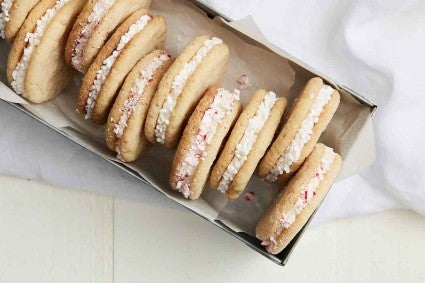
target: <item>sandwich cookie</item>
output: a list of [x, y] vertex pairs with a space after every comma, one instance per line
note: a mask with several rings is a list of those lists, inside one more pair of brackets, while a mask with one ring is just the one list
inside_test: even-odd
[[229, 53], [228, 47], [223, 43], [221, 39], [204, 35], [198, 37], [191, 42], [176, 59], [164, 76], [160, 83], [158, 90], [152, 101], [148, 114], [145, 127], [145, 133], [148, 140], [153, 143], [156, 142], [163, 144], [170, 149], [174, 149], [177, 145], [182, 132], [191, 114], [207, 88], [221, 79], [228, 61]]
[[217, 83], [209, 88], [199, 103], [189, 120], [177, 149], [173, 164], [169, 182], [172, 189], [181, 192], [185, 197], [193, 200], [198, 198], [202, 192], [205, 184], [208, 178], [209, 172], [224, 139], [240, 113], [242, 108], [240, 101], [239, 90], [229, 91], [220, 87]]
[[341, 165], [341, 157], [330, 148], [322, 144], [317, 144], [312, 152], [300, 169], [289, 182], [288, 186], [281, 191], [268, 207], [256, 227], [256, 237], [262, 241], [261, 245], [263, 245], [270, 254], [278, 254], [287, 246], [306, 223], [315, 210], [320, 204], [334, 182], [339, 172]]
[[331, 87], [323, 83], [322, 78], [313, 78], [308, 82], [295, 102], [284, 126], [280, 133], [260, 163], [259, 168], [259, 175], [268, 181], [272, 182], [277, 181], [282, 184], [286, 183], [302, 164], [307, 156], [311, 153], [320, 136], [325, 129], [332, 118], [339, 104], [340, 98], [339, 93]]
[[287, 102], [285, 98], [277, 98], [275, 93], [271, 91], [259, 90], [253, 94], [251, 100], [238, 119], [232, 131], [218, 160], [212, 170], [210, 178], [210, 187], [217, 189], [231, 199], [237, 198], [245, 188], [258, 163], [263, 156], [271, 142], [284, 112]]
[[143, 128], [147, 111], [153, 95], [156, 90], [162, 76], [172, 62], [171, 57], [165, 50], [155, 50], [140, 60], [127, 77], [115, 101], [108, 118], [105, 133], [106, 143], [109, 148], [117, 153], [117, 158], [125, 162], [130, 162], [135, 160], [141, 156], [149, 143], [147, 141], [144, 135]]
[[143, 56], [157, 48], [162, 48], [165, 41], [167, 29], [165, 19], [160, 15], [153, 17], [148, 10], [142, 9], [132, 14], [117, 30], [110, 38], [88, 70], [83, 79], [78, 100], [78, 112], [84, 114], [86, 119], [91, 119], [96, 123], [100, 124], [105, 123], [110, 109], [121, 86], [126, 76]]
[[26, 18], [31, 10], [40, 0], [2, 0], [0, 6], [0, 37], [9, 41], [13, 40], [23, 23]]
[[151, 0], [88, 0], [81, 13], [76, 21], [68, 38], [65, 50], [65, 58], [67, 63], [79, 71], [85, 73], [95, 58], [100, 50], [113, 32], [122, 22], [138, 9], [145, 8], [149, 8]]
[[40, 103], [56, 97], [67, 85], [72, 78], [74, 73], [72, 68], [68, 67], [63, 57], [63, 52], [67, 36], [74, 22], [82, 8], [85, 2], [84, 0], [42, 0], [33, 8], [20, 29], [13, 43], [9, 54], [7, 68], [7, 75], [8, 81], [16, 93], [21, 95], [30, 101], [36, 103]]

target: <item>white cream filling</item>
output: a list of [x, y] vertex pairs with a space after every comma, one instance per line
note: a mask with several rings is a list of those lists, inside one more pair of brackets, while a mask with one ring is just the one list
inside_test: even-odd
[[8, 17], [10, 16], [9, 14], [11, 7], [13, 4], [13, 0], [3, 0], [0, 7], [0, 37], [4, 39], [5, 37], [5, 26], [8, 21], [9, 23], [10, 18]]
[[74, 67], [81, 72], [85, 72], [84, 71], [82, 63], [83, 53], [86, 44], [92, 33], [94, 29], [99, 23], [106, 13], [108, 9], [112, 7], [116, 0], [98, 0], [94, 5], [92, 10], [90, 14], [87, 19], [87, 24], [83, 28], [75, 43], [74, 48], [72, 53], [71, 62]]
[[134, 111], [139, 101], [142, 97], [145, 89], [147, 85], [151, 82], [155, 73], [158, 68], [171, 59], [171, 57], [168, 53], [164, 52], [152, 59], [140, 72], [140, 76], [135, 80], [133, 85], [130, 91], [130, 93], [124, 101], [123, 105], [123, 109], [121, 109], [121, 115], [119, 121], [114, 128], [114, 132], [117, 140], [115, 149], [118, 154], [117, 157], [118, 159], [122, 159], [120, 152], [120, 148], [121, 138], [125, 129], [126, 129], [128, 120]]
[[198, 50], [193, 58], [189, 62], [184, 65], [177, 76], [173, 80], [171, 89], [160, 111], [155, 129], [155, 136], [158, 143], [164, 144], [165, 140], [165, 134], [169, 123], [169, 119], [174, 108], [178, 97], [181, 93], [187, 81], [196, 69], [203, 59], [214, 46], [222, 43], [222, 40], [216, 37], [205, 40], [202, 47]]
[[259, 134], [263, 128], [277, 99], [275, 92], [268, 92], [259, 106], [254, 116], [249, 119], [248, 124], [240, 141], [236, 147], [235, 154], [233, 158], [227, 167], [223, 174], [217, 189], [223, 193], [225, 193], [228, 189], [229, 185], [232, 181], [234, 177], [247, 159], [250, 152]]
[[214, 98], [209, 108], [205, 112], [200, 123], [198, 132], [191, 142], [191, 144], [186, 153], [182, 163], [179, 168], [176, 174], [176, 178], [177, 180], [175, 189], [182, 193], [187, 199], [190, 194], [190, 184], [192, 179], [192, 175], [200, 160], [204, 160], [206, 158], [207, 154], [206, 148], [211, 142], [216, 132], [218, 126], [221, 125], [225, 117], [231, 114], [235, 101], [239, 100], [240, 93], [239, 90], [234, 90], [233, 92], [220, 88]]
[[294, 138], [279, 158], [274, 166], [266, 177], [265, 179], [272, 182], [276, 181], [279, 175], [291, 172], [290, 166], [299, 159], [306, 143], [310, 140], [313, 130], [314, 125], [319, 121], [319, 117], [322, 112], [324, 107], [328, 103], [331, 98], [331, 95], [334, 90], [333, 88], [327, 85], [323, 85], [321, 88], [311, 109], [307, 116], [302, 123], [299, 129]]
[[116, 48], [109, 57], [104, 60], [101, 67], [97, 72], [96, 77], [89, 91], [87, 100], [85, 108], [86, 112], [85, 119], [90, 119], [92, 115], [92, 111], [94, 107], [97, 97], [111, 69], [117, 58], [125, 47], [128, 42], [138, 33], [144, 28], [151, 19], [150, 15], [142, 15], [137, 21], [130, 26], [128, 31], [123, 35], [122, 35], [118, 44]]
[[276, 240], [283, 231], [291, 226], [295, 222], [296, 218], [311, 201], [316, 194], [317, 189], [332, 165], [333, 162], [336, 155], [331, 148], [326, 148], [325, 152], [317, 169], [314, 177], [310, 180], [308, 184], [300, 188], [299, 196], [295, 202], [293, 207], [287, 212], [282, 214], [282, 218], [280, 220], [280, 224], [274, 233], [269, 239], [265, 240], [261, 243], [270, 252], [275, 248], [273, 247], [277, 244]]
[[23, 54], [20, 60], [12, 74], [13, 81], [12, 79], [11, 85], [15, 92], [20, 95], [25, 96], [24, 89], [24, 80], [25, 76], [32, 53], [34, 49], [40, 42], [40, 40], [44, 33], [45, 29], [55, 16], [60, 9], [71, 0], [57, 0], [55, 4], [52, 8], [47, 9], [44, 15], [36, 22], [36, 26], [33, 32], [27, 32], [26, 36], [24, 40], [27, 44], [23, 51]]

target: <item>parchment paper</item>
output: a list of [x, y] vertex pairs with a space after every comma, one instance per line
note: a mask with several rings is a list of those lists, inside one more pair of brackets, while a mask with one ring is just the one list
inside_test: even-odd
[[[264, 43], [267, 47], [272, 49], [265, 40], [253, 22], [248, 18], [228, 25], [219, 19], [211, 20], [202, 11], [186, 1], [161, 0], [154, 2], [152, 9], [155, 14], [161, 14], [168, 20], [168, 37], [165, 48], [175, 57], [195, 37], [201, 34], [210, 34], [222, 38], [230, 48], [230, 61], [223, 83], [224, 87], [231, 89], [238, 87], [236, 80], [242, 75], [246, 75], [251, 79], [252, 87], [241, 91], [241, 100], [244, 105], [248, 102], [251, 95], [258, 88], [275, 91], [279, 96], [285, 96], [291, 104], [300, 89], [313, 74], [293, 64], [286, 59], [275, 53], [269, 51], [231, 30], [235, 28]], [[279, 189], [276, 185], [266, 183], [256, 176], [252, 178], [245, 191], [240, 198], [234, 201], [228, 201], [217, 191], [206, 188], [200, 199], [196, 201], [189, 201], [168, 188], [168, 177], [174, 152], [166, 150], [162, 146], [154, 145], [146, 155], [136, 162], [124, 165], [138, 173], [150, 184], [161, 192], [211, 221], [218, 219], [236, 231], [243, 231], [252, 235], [256, 224], [263, 211]], [[21, 104], [30, 112], [83, 146], [105, 158], [119, 162], [104, 144], [104, 127], [92, 124], [75, 111], [81, 77], [77, 77], [74, 81], [60, 96], [49, 102], [37, 105], [26, 102], [6, 86], [5, 71], [9, 46], [3, 41], [0, 46], [0, 63], [1, 73], [0, 98], [7, 101]], [[341, 91], [341, 104], [329, 127], [322, 136], [321, 140], [331, 146], [342, 155], [344, 160], [350, 157], [350, 150], [370, 115], [370, 108], [358, 102], [345, 91]], [[369, 165], [370, 159], [357, 156], [344, 163], [340, 176], [346, 177]], [[246, 192], [252, 192], [254, 196], [250, 202], [243, 197]], [[368, 132], [369, 138], [374, 132]], [[364, 144], [359, 147], [365, 149]]]

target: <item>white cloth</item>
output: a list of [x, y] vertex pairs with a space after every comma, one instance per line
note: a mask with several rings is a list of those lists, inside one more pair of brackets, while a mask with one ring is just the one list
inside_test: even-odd
[[[329, 194], [316, 217], [316, 223], [330, 219], [396, 207], [409, 207], [425, 215], [425, 174], [421, 174], [424, 167], [425, 150], [421, 145], [425, 144], [425, 103], [421, 96], [425, 93], [421, 67], [425, 62], [423, 51], [425, 47], [425, 1], [370, 1], [347, 1], [331, 0], [327, 1], [251, 0], [207, 0], [205, 1], [236, 20], [251, 14], [268, 39], [291, 54], [376, 102], [380, 107], [374, 119], [376, 132], [377, 162], [361, 174], [338, 183]], [[63, 137], [0, 101], [0, 126], [2, 130], [0, 137], [0, 172], [40, 180], [69, 187], [89, 189], [105, 193], [135, 198], [143, 196], [144, 190], [139, 182]]]
[[248, 0], [243, 2], [236, 0], [221, 1], [217, 0], [205, 0], [233, 19], [238, 19], [251, 14], [258, 25], [268, 39], [282, 49], [354, 90], [376, 102], [379, 106], [374, 122], [376, 136], [377, 158], [375, 164], [361, 174], [337, 184], [331, 192], [320, 210], [319, 217], [343, 216], [401, 206], [413, 209], [425, 215], [425, 146], [425, 101], [423, 97], [425, 90], [424, 74], [425, 56], [425, 1], [417, 0], [402, 1], [398, 0], [355, 0], [350, 1], [328, 0], [321, 1], [305, 0], [294, 1], [284, 0]]

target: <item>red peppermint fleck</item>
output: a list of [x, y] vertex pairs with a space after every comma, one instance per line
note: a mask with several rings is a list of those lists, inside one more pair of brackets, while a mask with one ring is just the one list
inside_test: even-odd
[[173, 57], [169, 54], [167, 54], [167, 57], [171, 59]]
[[241, 75], [237, 80], [237, 82], [240, 84], [244, 84], [248, 82], [249, 84], [249, 79], [247, 75], [245, 74]]
[[314, 192], [313, 190], [313, 196], [317, 195], [316, 194], [315, 190]]
[[178, 175], [178, 179], [179, 181], [183, 181], [188, 177], [189, 177], [188, 173], [183, 174], [185, 175]]
[[150, 78], [148, 81], [150, 84], [153, 80], [153, 78]]
[[308, 194], [308, 193], [306, 190], [304, 193], [304, 199], [307, 200]]
[[246, 199], [244, 200], [251, 201], [254, 199], [255, 193], [253, 192], [250, 192], [246, 193], [244, 197]]
[[203, 140], [206, 140], [207, 135], [205, 133], [203, 136]]
[[320, 175], [317, 171], [315, 175], [317, 177], [319, 177]]
[[249, 79], [247, 75], [243, 74], [238, 80], [237, 78], [237, 82], [240, 86], [240, 89], [243, 89], [248, 87], [251, 86], [250, 80]]

